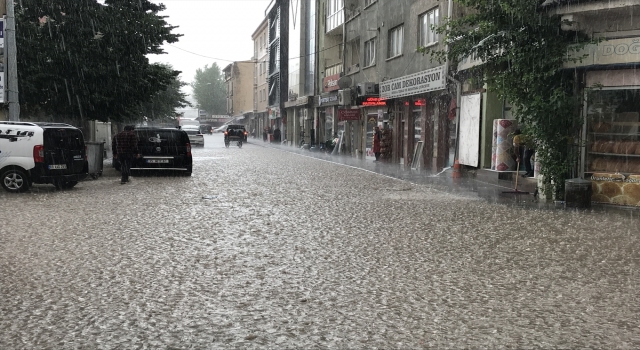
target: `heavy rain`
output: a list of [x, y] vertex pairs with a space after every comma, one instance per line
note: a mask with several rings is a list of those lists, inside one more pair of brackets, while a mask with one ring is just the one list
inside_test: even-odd
[[0, 330], [1, 348], [383, 348], [551, 347], [634, 348], [640, 344], [638, 297], [638, 220], [626, 214], [602, 215], [596, 212], [534, 209], [497, 204], [474, 193], [450, 193], [446, 186], [419, 184], [366, 170], [264, 146], [260, 140], [241, 147], [224, 148], [220, 134], [206, 136], [206, 148], [194, 150], [194, 176], [136, 175], [128, 185], [119, 185], [119, 174], [106, 164], [103, 177], [82, 183], [71, 191], [56, 191], [53, 187], [35, 186], [27, 196], [0, 195], [3, 205], [13, 215], [3, 215], [0, 262]]
[[633, 1], [335, 0], [0, 0], [0, 309], [0, 349], [277, 349], [640, 348], [640, 56], [640, 5]]

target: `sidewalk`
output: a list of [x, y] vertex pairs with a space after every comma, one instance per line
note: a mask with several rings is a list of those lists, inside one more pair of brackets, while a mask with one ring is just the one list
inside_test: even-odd
[[[475, 170], [467, 172], [463, 170], [462, 177], [456, 178], [452, 177], [453, 170], [448, 168], [437, 174], [421, 170], [413, 170], [403, 166], [363, 159], [359, 159], [348, 156], [334, 155], [281, 145], [266, 143], [260, 140], [250, 139], [249, 143], [255, 145], [284, 151], [333, 163], [360, 169], [409, 182], [430, 187], [440, 191], [473, 198], [480, 198], [492, 203], [507, 205], [529, 209], [536, 209], [553, 210], [564, 209], [564, 203], [551, 201], [539, 200], [532, 195], [535, 190], [535, 183], [530, 179], [519, 178], [518, 190], [530, 192], [527, 194], [503, 193], [514, 190], [515, 180], [508, 180], [500, 179], [498, 174], [490, 174], [482, 170]], [[640, 217], [640, 207], [627, 207], [592, 203], [591, 212], [616, 213], [633, 217]]]

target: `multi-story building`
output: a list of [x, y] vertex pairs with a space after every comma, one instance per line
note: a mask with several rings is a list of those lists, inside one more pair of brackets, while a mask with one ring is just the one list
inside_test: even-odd
[[288, 84], [287, 99], [284, 104], [285, 111], [288, 122], [286, 136], [295, 146], [304, 143], [316, 143], [313, 104], [315, 93], [316, 57], [316, 5], [315, 1], [289, 1], [288, 50]]
[[268, 111], [268, 83], [267, 79], [268, 71], [268, 30], [267, 26], [268, 22], [266, 17], [251, 36], [254, 44], [254, 56], [255, 64], [254, 69], [253, 116], [250, 130], [256, 132], [256, 137], [262, 137], [262, 132], [266, 127], [270, 127]]
[[[342, 107], [338, 111], [339, 128], [346, 131], [347, 152], [360, 157], [369, 146], [373, 128], [377, 125], [390, 130], [392, 137], [386, 161], [423, 167], [434, 170], [439, 170], [453, 162], [456, 117], [448, 112], [455, 93], [450, 93], [447, 78], [447, 65], [432, 61], [430, 57], [417, 51], [418, 47], [441, 48], [441, 37], [432, 29], [446, 16], [451, 16], [453, 5], [449, 2], [429, 0], [344, 0], [344, 28], [343, 77], [339, 94], [343, 99]], [[340, 112], [342, 108], [357, 109], [361, 114]], [[330, 17], [332, 11], [328, 11], [326, 23], [331, 23]], [[332, 5], [335, 0], [325, 0]]]
[[268, 52], [267, 75], [268, 88], [267, 91], [267, 110], [272, 129], [280, 129], [284, 139], [287, 139], [288, 123], [286, 114], [284, 110], [284, 104], [288, 99], [288, 86], [289, 72], [288, 68], [289, 48], [289, 0], [276, 0], [271, 2], [267, 10], [267, 38], [268, 42], [267, 47]]
[[316, 35], [318, 48], [317, 59], [316, 91], [317, 95], [314, 102], [316, 109], [315, 114], [317, 129], [316, 133], [318, 141], [322, 142], [332, 138], [337, 131], [337, 119], [339, 80], [343, 72], [342, 58], [344, 11], [344, 2], [336, 0], [316, 0], [316, 8], [320, 9], [317, 18], [317, 31]]
[[223, 69], [224, 78], [227, 92], [227, 114], [239, 122], [247, 123], [249, 117], [253, 114], [254, 106], [253, 102], [254, 82], [254, 64], [252, 59], [251, 61], [235, 62], [231, 63]]

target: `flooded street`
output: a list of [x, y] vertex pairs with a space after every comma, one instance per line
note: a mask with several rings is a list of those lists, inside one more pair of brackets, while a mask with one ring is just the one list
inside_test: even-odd
[[112, 349], [157, 348], [407, 348], [533, 347], [552, 348], [640, 348], [640, 232], [638, 219], [612, 214], [523, 209], [494, 204], [476, 197], [453, 194], [364, 171], [253, 144], [225, 149], [220, 134], [205, 137], [206, 148], [194, 150], [193, 177], [134, 176], [130, 184], [120, 186], [118, 174], [108, 167], [99, 179], [84, 181], [72, 190], [56, 191], [53, 186], [36, 186], [24, 195], [1, 194], [0, 257], [0, 349], [89, 348]]

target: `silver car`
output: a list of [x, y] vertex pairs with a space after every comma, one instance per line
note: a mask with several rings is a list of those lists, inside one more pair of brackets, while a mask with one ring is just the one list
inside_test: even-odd
[[200, 132], [199, 128], [192, 128], [182, 127], [182, 131], [183, 129], [187, 134], [189, 138], [191, 146], [194, 147], [204, 147], [204, 135]]

